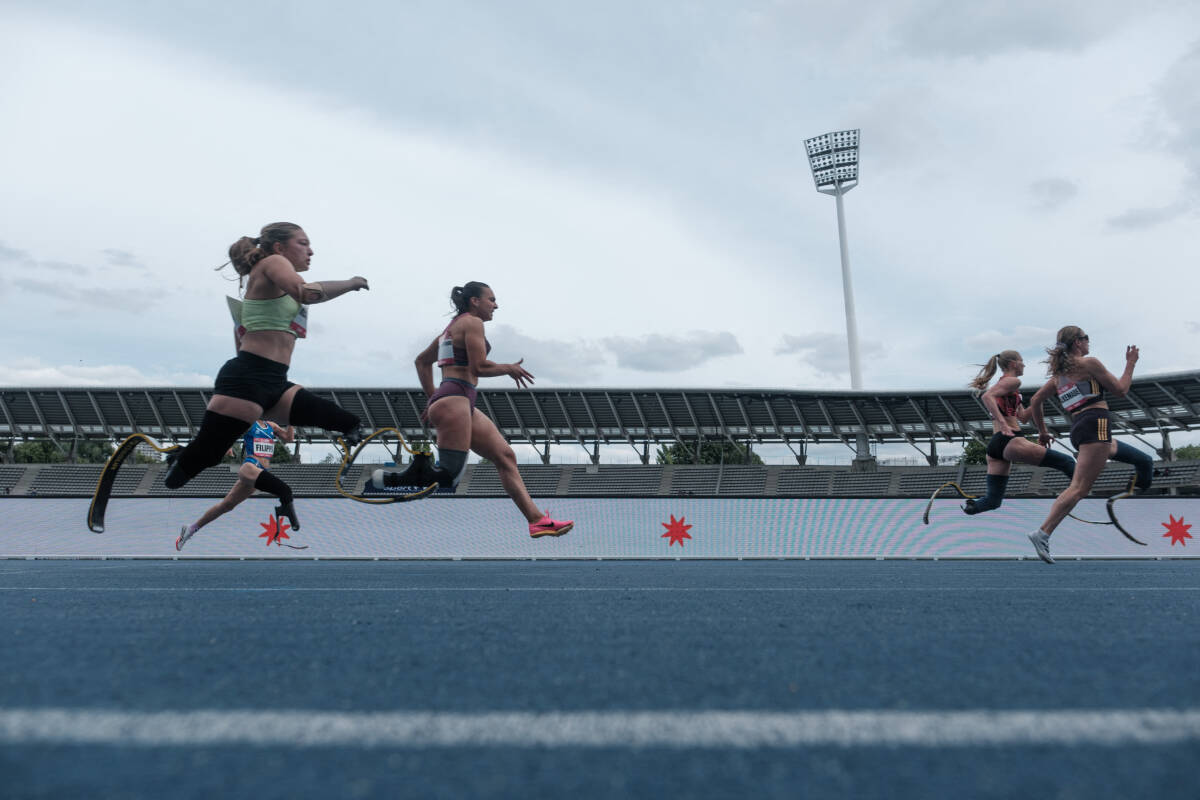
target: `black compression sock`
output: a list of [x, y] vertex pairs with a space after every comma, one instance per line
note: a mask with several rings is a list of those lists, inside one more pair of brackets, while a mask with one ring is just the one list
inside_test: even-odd
[[1009, 478], [1007, 475], [989, 475], [987, 477], [987, 492], [985, 496], [968, 502], [964, 507], [964, 511], [969, 514], [976, 514], [992, 510], [999, 507], [1002, 503]]
[[1062, 453], [1047, 448], [1046, 453], [1039, 466], [1056, 469], [1066, 475], [1068, 479], [1073, 479], [1074, 472], [1076, 463], [1074, 459]]
[[332, 431], [337, 431], [347, 435], [357, 432], [360, 422], [358, 417], [335, 403], [324, 399], [309, 390], [301, 388], [293, 398], [288, 422], [298, 426], [317, 427]]
[[165, 485], [170, 489], [179, 489], [204, 469], [217, 464], [233, 444], [251, 425], [236, 418], [206, 410], [203, 417], [200, 429], [194, 439], [174, 457], [165, 477]]
[[274, 495], [286, 503], [290, 503], [293, 499], [293, 492], [287, 484], [269, 471], [264, 469], [256, 479], [254, 484], [255, 488]]
[[1136, 473], [1135, 486], [1140, 490], [1148, 489], [1151, 485], [1153, 480], [1153, 459], [1142, 451], [1123, 442], [1117, 442], [1116, 453], [1112, 456], [1113, 460], [1133, 465]]

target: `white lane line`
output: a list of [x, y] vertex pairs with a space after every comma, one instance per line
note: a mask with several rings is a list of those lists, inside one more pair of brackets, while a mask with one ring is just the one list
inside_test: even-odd
[[663, 592], [730, 593], [772, 593], [795, 592], [815, 593], [898, 592], [922, 593], [935, 592], [1015, 592], [1022, 593], [1045, 592], [1198, 592], [1200, 588], [1195, 586], [1115, 586], [1075, 587], [1051, 586], [1030, 587], [1009, 585], [1005, 586], [915, 587], [803, 587], [665, 587], [661, 586], [599, 587], [525, 587], [515, 586], [481, 587], [477, 586], [413, 587], [246, 587], [129, 587], [111, 586], [93, 587], [71, 586], [0, 586], [0, 591], [83, 592], [159, 592], [172, 593], [195, 592], [339, 592], [345, 593], [390, 592], [416, 593], [429, 592], [563, 592], [586, 593]]
[[823, 746], [844, 747], [908, 746], [912, 747], [1165, 745], [1200, 741], [1200, 709], [1159, 710], [1017, 711], [978, 710], [939, 712], [860, 711], [770, 712], [742, 711], [561, 712], [541, 713], [507, 712], [464, 713], [418, 712], [355, 713], [304, 711], [186, 711], [130, 712], [72, 709], [0, 709], [0, 742], [8, 745], [75, 744], [140, 747], [257, 746], [288, 747], [396, 747], [409, 748], [476, 747], [738, 748]]

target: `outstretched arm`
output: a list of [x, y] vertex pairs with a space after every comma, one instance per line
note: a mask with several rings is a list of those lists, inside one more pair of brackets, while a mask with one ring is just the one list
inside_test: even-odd
[[363, 289], [369, 289], [368, 281], [364, 277], [356, 276], [348, 280], [329, 281], [306, 283], [288, 260], [278, 255], [270, 255], [263, 259], [261, 263], [264, 274], [283, 291], [302, 304], [312, 304], [325, 302], [348, 292]]

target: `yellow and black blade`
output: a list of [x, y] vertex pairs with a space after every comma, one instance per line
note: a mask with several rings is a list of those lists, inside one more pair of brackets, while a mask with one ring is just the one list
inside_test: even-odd
[[408, 494], [383, 497], [368, 497], [348, 491], [343, 485], [342, 481], [346, 472], [359, 456], [367, 444], [384, 434], [391, 433], [396, 436], [404, 450], [413, 455], [431, 455], [430, 451], [414, 450], [408, 445], [400, 431], [392, 427], [378, 429], [350, 448], [342, 438], [338, 438], [338, 443], [343, 452], [342, 462], [335, 478], [335, 487], [342, 496], [358, 502], [378, 505], [419, 500], [434, 492], [440, 486], [435, 482], [414, 492]]
[[171, 453], [180, 449], [179, 445], [162, 446], [145, 434], [135, 433], [123, 440], [107, 461], [98, 481], [88, 510], [87, 523], [90, 530], [96, 533], [103, 533], [105, 514], [115, 480], [120, 469], [125, 462], [140, 446], [145, 445], [160, 453]]
[[948, 487], [952, 487], [962, 499], [976, 499], [976, 496], [967, 494], [959, 485], [957, 482], [949, 481], [938, 487], [932, 494], [924, 510], [923, 517], [924, 524], [929, 524], [929, 515], [934, 502], [942, 491]]

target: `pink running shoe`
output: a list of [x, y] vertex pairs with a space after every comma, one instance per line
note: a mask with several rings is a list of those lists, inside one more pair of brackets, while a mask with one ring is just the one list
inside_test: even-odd
[[548, 513], [535, 523], [529, 524], [529, 533], [532, 538], [538, 538], [544, 536], [560, 536], [570, 531], [573, 527], [573, 521], [560, 521], [552, 519]]

